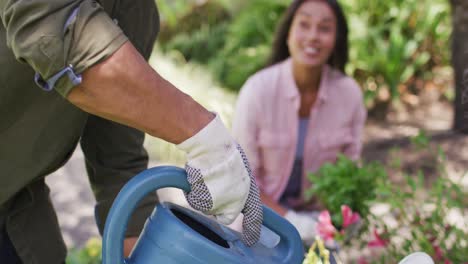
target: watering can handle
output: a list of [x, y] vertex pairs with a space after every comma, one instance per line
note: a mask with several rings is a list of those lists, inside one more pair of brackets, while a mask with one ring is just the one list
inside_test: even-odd
[[[115, 200], [111, 208], [106, 221], [103, 237], [102, 260], [102, 264], [126, 264], [123, 254], [123, 243], [125, 231], [130, 217], [133, 211], [137, 205], [147, 194], [161, 188], [174, 187], [189, 193], [190, 189], [185, 170], [174, 166], [160, 166], [143, 171], [130, 180], [121, 190]], [[281, 242], [287, 245], [292, 250], [285, 257], [285, 263], [291, 263], [287, 260], [294, 257], [293, 250], [302, 246], [298, 232], [291, 224], [267, 207], [263, 206], [264, 219], [263, 224], [272, 230], [281, 237]]]

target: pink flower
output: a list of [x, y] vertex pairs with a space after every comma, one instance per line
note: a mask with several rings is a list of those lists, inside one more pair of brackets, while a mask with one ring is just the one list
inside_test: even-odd
[[349, 227], [348, 226], [360, 221], [360, 216], [359, 214], [355, 212], [353, 213], [351, 209], [346, 205], [342, 205], [341, 208], [342, 215], [343, 219], [343, 228]]
[[389, 241], [382, 238], [381, 237], [378, 233], [376, 229], [374, 229], [374, 240], [368, 242], [368, 247], [371, 248], [386, 247]]
[[435, 260], [442, 260], [443, 258], [443, 253], [441, 249], [438, 245], [433, 245], [433, 247], [435, 254]]
[[[434, 259], [439, 262], [443, 259], [444, 259], [443, 252], [439, 245], [433, 244], [432, 245], [435, 255]], [[444, 264], [452, 264], [452, 262], [450, 260], [446, 259], [444, 261]]]
[[336, 232], [336, 228], [332, 224], [330, 215], [328, 210], [323, 210], [320, 214], [318, 218], [317, 230], [319, 234], [325, 241], [332, 240], [333, 240], [334, 236]]

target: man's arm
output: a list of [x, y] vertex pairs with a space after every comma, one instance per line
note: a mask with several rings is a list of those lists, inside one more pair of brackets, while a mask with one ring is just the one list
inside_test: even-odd
[[[89, 112], [125, 124], [126, 120], [130, 120], [127, 124], [138, 128], [144, 131], [153, 131], [151, 135], [162, 138], [165, 134], [164, 140], [178, 144], [206, 125], [214, 116], [158, 75], [146, 62], [131, 44], [128, 42], [106, 60], [92, 67], [84, 72], [82, 84], [72, 89], [68, 96], [69, 101]], [[129, 255], [137, 239], [136, 237], [129, 237], [124, 242], [124, 257]], [[154, 95], [165, 89], [173, 92], [167, 92], [170, 96], [160, 96], [156, 99], [151, 99]], [[174, 109], [172, 105], [181, 105], [186, 103], [187, 107], [181, 108], [180, 114], [169, 110]], [[200, 119], [195, 119], [196, 115], [190, 116], [193, 110], [200, 113]], [[191, 129], [183, 124], [189, 124], [194, 121]], [[166, 113], [164, 116], [150, 113]], [[147, 107], [152, 108], [149, 113]], [[185, 117], [189, 120], [180, 119]]]
[[[250, 246], [258, 240], [262, 221], [262, 211], [258, 190], [245, 157], [241, 148], [233, 139], [221, 120], [159, 76], [138, 53], [112, 19], [106, 15], [95, 0], [0, 0], [0, 17], [6, 29], [7, 43], [18, 60], [28, 63], [36, 72], [36, 79], [43, 89], [57, 91], [79, 107], [88, 112], [141, 130], [152, 135], [174, 143], [181, 143], [177, 146], [187, 153], [187, 178], [191, 186], [191, 191], [187, 197], [189, 204], [196, 209], [216, 216], [219, 221], [225, 224], [231, 223], [240, 212], [244, 213], [244, 241]], [[68, 71], [69, 76], [61, 74]]]
[[98, 64], [90, 68], [83, 73], [83, 82], [69, 92], [68, 98], [71, 102], [86, 111], [139, 129], [151, 135], [177, 144], [193, 135], [210, 122], [215, 115], [208, 111], [187, 95], [181, 92], [170, 83], [164, 79], [154, 70], [150, 66], [136, 50], [131, 43], [127, 42], [110, 57]]
[[176, 144], [187, 153], [187, 163], [186, 168], [191, 190], [186, 196], [189, 203], [193, 208], [216, 216], [221, 223], [231, 224], [240, 212], [244, 213], [244, 242], [248, 245], [252, 245], [259, 239], [262, 220], [262, 211], [258, 189], [242, 149], [234, 141], [218, 117], [205, 109], [188, 96], [181, 92], [152, 69], [128, 41], [107, 59], [91, 67], [83, 73], [83, 82], [72, 90], [67, 97], [71, 102], [88, 112], [137, 128], [150, 134]]

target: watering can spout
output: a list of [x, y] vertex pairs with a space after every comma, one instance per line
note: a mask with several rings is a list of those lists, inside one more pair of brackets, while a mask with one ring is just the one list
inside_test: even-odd
[[140, 201], [149, 193], [161, 188], [174, 187], [189, 193], [190, 189], [185, 170], [170, 166], [162, 166], [146, 170], [136, 176], [126, 184], [116, 198], [107, 217], [103, 238], [102, 264], [125, 264], [162, 263], [169, 264], [196, 263], [248, 263], [284, 263], [290, 264], [301, 263], [304, 256], [302, 242], [297, 231], [291, 224], [268, 208], [263, 206], [264, 218], [260, 242], [250, 247], [246, 246], [242, 241], [241, 234], [195, 211], [170, 203], [164, 203], [158, 204], [152, 214], [147, 220], [138, 240], [129, 258], [125, 259], [123, 255], [123, 243], [125, 230], [132, 212]]

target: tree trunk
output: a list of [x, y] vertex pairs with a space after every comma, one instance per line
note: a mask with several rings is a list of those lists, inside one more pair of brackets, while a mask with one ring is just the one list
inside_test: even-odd
[[455, 77], [455, 90], [456, 88], [454, 107], [455, 112], [453, 129], [458, 132], [468, 134], [468, 1], [464, 0], [450, 0], [452, 11], [452, 21], [453, 25], [452, 42], [452, 61]]

